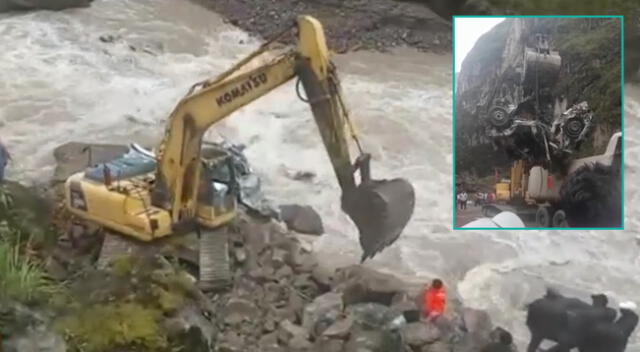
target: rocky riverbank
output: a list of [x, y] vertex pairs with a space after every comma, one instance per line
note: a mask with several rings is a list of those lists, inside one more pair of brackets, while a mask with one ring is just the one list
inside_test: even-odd
[[[465, 308], [452, 298], [444, 321], [438, 324], [419, 322], [416, 300], [422, 286], [356, 264], [330, 271], [317, 260], [312, 251], [313, 237], [292, 232], [284, 222], [244, 211], [228, 228], [233, 277], [232, 286], [221, 292], [202, 292], [197, 285], [197, 251], [189, 251], [197, 240], [194, 236], [180, 236], [141, 247], [134, 246], [108, 261], [98, 260], [103, 243], [109, 235], [98, 228], [68, 216], [62, 207], [57, 208], [52, 220], [58, 229], [45, 236], [49, 239], [36, 246], [30, 239], [19, 251], [20, 258], [47, 275], [47, 288], [34, 300], [24, 300], [17, 296], [2, 296], [0, 307], [0, 329], [3, 351], [43, 351], [50, 352], [83, 351], [96, 352], [121, 350], [134, 351], [344, 351], [419, 351], [430, 352], [453, 351], [475, 351], [492, 339], [493, 325], [485, 312]], [[28, 218], [30, 212], [55, 209], [51, 206], [40, 207], [51, 202], [41, 198], [42, 193], [10, 183], [5, 186], [14, 201], [12, 213]], [[57, 179], [84, 167], [81, 158], [68, 155], [75, 150], [86, 158], [79, 144], [57, 150]], [[124, 152], [123, 146], [93, 146], [93, 159], [104, 161]], [[7, 245], [8, 235], [4, 231], [0, 244]], [[0, 280], [0, 289], [8, 283]]]
[[[387, 0], [351, 0], [347, 1], [325, 0], [313, 1], [291, 0], [266, 1], [261, 0], [192, 0], [222, 15], [232, 24], [254, 35], [267, 39], [280, 32], [300, 14], [308, 14], [317, 18], [324, 26], [330, 49], [339, 53], [357, 50], [374, 50], [385, 51], [392, 47], [406, 46], [429, 52], [446, 53], [451, 51], [451, 25], [434, 13], [427, 7], [418, 3]], [[290, 36], [282, 40], [290, 44], [294, 38]]]

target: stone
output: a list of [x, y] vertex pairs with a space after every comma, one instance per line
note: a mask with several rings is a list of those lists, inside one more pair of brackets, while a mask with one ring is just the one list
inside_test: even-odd
[[408, 323], [416, 322], [420, 320], [420, 311], [414, 301], [410, 301], [401, 301], [391, 305], [391, 310], [395, 313], [401, 314], [404, 316]]
[[344, 346], [343, 352], [374, 352], [381, 351], [381, 347], [383, 343], [383, 334], [381, 331], [369, 330], [355, 330], [351, 335], [351, 336]]
[[243, 263], [245, 262], [247, 258], [247, 254], [245, 248], [241, 247], [239, 248], [235, 248], [234, 251], [234, 256], [237, 262], [242, 264]]
[[184, 306], [171, 318], [164, 321], [163, 325], [169, 336], [174, 336], [176, 340], [180, 340], [183, 344], [191, 346], [190, 350], [200, 350], [210, 344], [216, 332], [215, 326], [203, 316], [202, 312], [198, 306], [191, 304]]
[[0, 341], [0, 350], [8, 352], [66, 352], [67, 350], [66, 344], [63, 337], [54, 333], [43, 326], [36, 327], [29, 327], [24, 333], [12, 336], [5, 341]]
[[285, 265], [285, 261], [287, 254], [288, 253], [284, 250], [279, 248], [275, 248], [272, 253], [271, 258], [271, 264], [276, 270], [279, 269]]
[[336, 272], [333, 283], [335, 288], [343, 292], [344, 305], [349, 305], [359, 303], [373, 302], [385, 305], [390, 305], [394, 296], [400, 292], [404, 292], [408, 284], [393, 275], [383, 273], [357, 265], [353, 265], [348, 267], [339, 269]]
[[308, 274], [303, 274], [295, 277], [292, 282], [292, 286], [299, 292], [308, 297], [313, 297], [317, 296], [318, 288], [316, 284], [311, 280], [311, 276]]
[[255, 305], [250, 301], [245, 299], [239, 298], [231, 298], [227, 303], [223, 310], [224, 320], [226, 324], [232, 325], [236, 325], [244, 321], [248, 321], [256, 317], [258, 311]]
[[296, 266], [295, 268], [298, 273], [309, 273], [313, 272], [313, 271], [318, 264], [318, 263], [315, 257], [311, 254], [302, 254], [301, 257], [301, 261], [300, 265]]
[[298, 181], [312, 181], [316, 176], [316, 174], [312, 171], [296, 171], [291, 178]]
[[[440, 341], [435, 342], [435, 343], [423, 346], [420, 350], [420, 352], [451, 352], [453, 351], [451, 346], [447, 343]], [[457, 347], [455, 351], [458, 351]]]
[[324, 229], [321, 217], [319, 215], [311, 206], [289, 205], [283, 205], [279, 207], [281, 218], [290, 230], [305, 234], [311, 234], [320, 235], [324, 233]]
[[347, 317], [340, 319], [336, 321], [323, 332], [322, 331], [322, 335], [329, 338], [340, 339], [347, 339], [354, 324], [354, 320], [352, 316], [347, 316]]
[[312, 343], [307, 340], [307, 339], [303, 337], [298, 335], [299, 336], [295, 336], [289, 341], [288, 346], [291, 352], [297, 352], [308, 351], [313, 347]]
[[341, 294], [333, 292], [329, 292], [315, 298], [314, 301], [307, 305], [303, 310], [302, 325], [316, 336], [320, 335], [322, 331], [316, 331], [316, 325], [323, 320], [330, 319], [334, 320], [327, 325], [331, 325], [342, 311], [344, 307]]
[[309, 332], [304, 328], [300, 326], [293, 324], [290, 320], [285, 320], [280, 322], [278, 332], [278, 340], [283, 343], [287, 344], [291, 340], [296, 337], [298, 338], [307, 339], [309, 336]]
[[278, 333], [276, 332], [272, 332], [268, 334], [266, 334], [261, 336], [258, 342], [258, 344], [260, 348], [260, 350], [264, 350], [268, 348], [279, 347], [278, 340]]
[[406, 343], [415, 348], [418, 348], [426, 344], [430, 344], [436, 341], [440, 338], [441, 334], [439, 330], [435, 325], [421, 322], [415, 322], [405, 325], [402, 329], [402, 333], [405, 339]]
[[322, 337], [317, 339], [313, 347], [313, 352], [343, 352], [344, 342], [345, 341], [337, 339], [331, 339], [326, 337]]
[[265, 319], [263, 326], [263, 331], [269, 333], [275, 331], [275, 330], [277, 326], [277, 321], [271, 316], [267, 316]]
[[244, 352], [244, 342], [241, 336], [239, 336], [236, 332], [232, 331], [226, 331], [222, 336], [221, 340], [218, 346], [218, 352]]
[[330, 290], [334, 273], [329, 269], [325, 267], [318, 265], [312, 270], [311, 275], [312, 278], [322, 292], [325, 292]]
[[279, 269], [275, 272], [275, 278], [279, 280], [280, 281], [284, 279], [289, 279], [293, 274], [293, 270], [288, 265], [284, 265]]

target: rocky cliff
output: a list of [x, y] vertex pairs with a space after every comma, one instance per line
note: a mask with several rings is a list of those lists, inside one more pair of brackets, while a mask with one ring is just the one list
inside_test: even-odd
[[621, 25], [619, 19], [571, 18], [564, 19], [546, 18], [510, 18], [501, 23], [480, 38], [463, 62], [461, 71], [456, 77], [456, 167], [458, 171], [485, 176], [493, 171], [493, 167], [506, 167], [509, 161], [502, 151], [492, 147], [481, 121], [488, 113], [490, 107], [498, 102], [516, 105], [533, 100], [535, 88], [532, 84], [527, 85], [521, 84], [526, 66], [524, 55], [525, 47], [534, 47], [536, 32], [548, 35], [551, 50], [558, 52], [562, 60], [559, 73], [552, 79], [541, 74], [539, 78], [538, 106], [544, 116], [557, 116], [572, 105], [586, 100], [595, 113], [594, 131], [581, 148], [579, 155], [584, 155], [603, 152], [610, 135], [621, 127], [621, 58], [620, 35]]

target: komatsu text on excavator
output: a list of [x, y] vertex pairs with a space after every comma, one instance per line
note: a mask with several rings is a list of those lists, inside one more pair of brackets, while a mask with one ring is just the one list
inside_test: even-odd
[[[237, 187], [221, 187], [213, 175], [221, 169], [229, 168], [229, 159], [221, 152], [208, 159], [202, 152], [203, 135], [212, 125], [292, 79], [297, 78], [307, 95], [303, 99], [296, 84], [297, 95], [309, 104], [342, 191], [341, 206], [359, 229], [363, 262], [396, 241], [413, 214], [415, 199], [414, 189], [406, 179], [375, 180], [370, 177], [370, 156], [362, 151], [343, 100], [335, 67], [330, 59], [322, 26], [315, 18], [300, 15], [297, 21], [275, 38], [262, 45], [259, 49], [214, 79], [196, 83], [176, 106], [170, 116], [164, 137], [155, 154], [149, 154], [146, 161], [133, 163], [126, 158], [95, 166], [71, 176], [65, 183], [66, 205], [73, 214], [98, 224], [109, 230], [146, 242], [171, 235], [197, 231], [200, 235], [200, 285], [211, 288], [228, 284], [230, 277], [226, 237], [216, 230], [233, 220], [237, 210]], [[298, 44], [294, 50], [273, 49], [273, 43], [292, 30], [297, 30]], [[355, 140], [360, 154], [352, 164], [347, 136], [348, 131]], [[356, 182], [355, 171], [360, 173], [360, 182]]]

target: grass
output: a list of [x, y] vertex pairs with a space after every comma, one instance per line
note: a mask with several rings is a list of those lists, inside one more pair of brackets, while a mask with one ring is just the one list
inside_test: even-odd
[[9, 244], [0, 241], [0, 301], [18, 301], [24, 303], [32, 303], [43, 299], [52, 294], [59, 292], [59, 287], [49, 279], [40, 265], [26, 256], [20, 253], [19, 246]]
[[129, 351], [164, 351], [167, 346], [167, 341], [157, 321], [162, 313], [156, 310], [132, 302], [118, 303], [96, 304], [85, 308], [72, 315], [67, 316], [57, 321], [54, 328], [75, 342], [73, 351], [92, 352], [105, 352], [120, 348], [125, 348]]
[[61, 286], [50, 280], [39, 262], [27, 254], [31, 237], [20, 228], [16, 228], [16, 218], [14, 211], [14, 199], [10, 192], [4, 187], [0, 187], [0, 212], [2, 216], [0, 220], [0, 301], [17, 301], [23, 303], [33, 303], [41, 300], [50, 295], [61, 292]]

